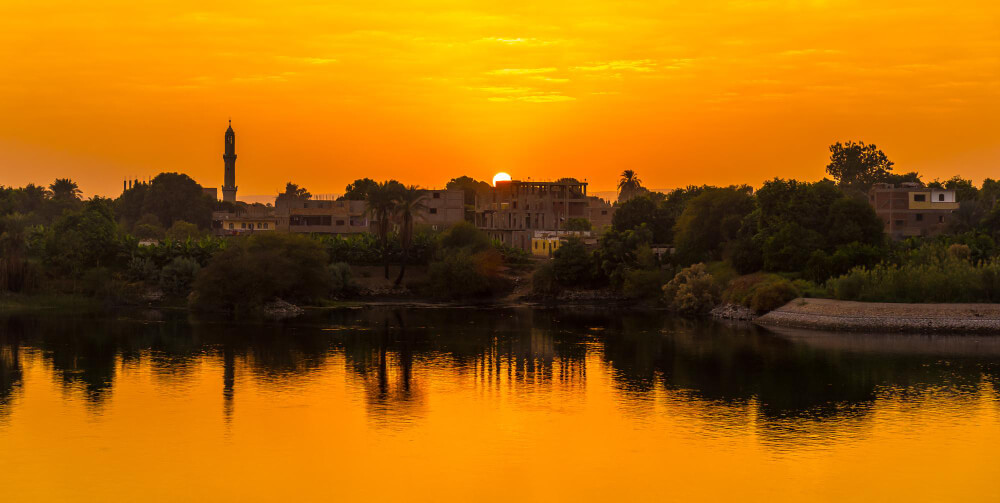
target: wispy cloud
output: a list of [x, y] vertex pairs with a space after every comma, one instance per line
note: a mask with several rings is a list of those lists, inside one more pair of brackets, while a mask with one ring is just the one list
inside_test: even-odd
[[638, 60], [617, 60], [602, 62], [597, 62], [586, 65], [576, 66], [572, 69], [579, 71], [592, 72], [599, 72], [610, 71], [617, 72], [624, 71], [647, 72], [652, 72], [656, 65], [656, 61], [649, 59], [642, 59]]
[[576, 99], [569, 96], [558, 94], [532, 94], [534, 95], [518, 96], [492, 97], [488, 98], [488, 101], [497, 102], [515, 102], [513, 101], [536, 103], [549, 103], [558, 102], [573, 101]]
[[490, 71], [485, 73], [489, 75], [534, 75], [554, 72], [558, 70], [553, 67], [546, 67], [544, 68], [509, 68]]
[[547, 46], [561, 43], [563, 40], [546, 40], [534, 38], [526, 38], [518, 37], [514, 38], [496, 37], [486, 37], [477, 40], [477, 42], [484, 43], [494, 43], [512, 46], [520, 45], [525, 46]]

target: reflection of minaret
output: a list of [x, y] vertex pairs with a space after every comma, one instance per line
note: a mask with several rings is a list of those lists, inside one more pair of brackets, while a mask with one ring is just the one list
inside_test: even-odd
[[233, 404], [235, 377], [235, 360], [233, 350], [227, 347], [223, 349], [223, 363], [224, 367], [223, 382], [223, 396], [224, 400], [223, 405], [224, 420], [227, 425], [231, 423], [233, 411]]
[[222, 187], [223, 197], [223, 201], [230, 202], [236, 202], [236, 196], [237, 188], [235, 180], [235, 163], [237, 157], [235, 153], [235, 135], [231, 125], [231, 119], [229, 125], [225, 133], [225, 153], [223, 157], [225, 165], [224, 174], [224, 183]]

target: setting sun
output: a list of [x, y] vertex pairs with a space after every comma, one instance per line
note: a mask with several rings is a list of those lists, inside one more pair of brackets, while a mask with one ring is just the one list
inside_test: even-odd
[[505, 172], [499, 172], [493, 177], [492, 182], [495, 187], [498, 181], [511, 181], [511, 176]]

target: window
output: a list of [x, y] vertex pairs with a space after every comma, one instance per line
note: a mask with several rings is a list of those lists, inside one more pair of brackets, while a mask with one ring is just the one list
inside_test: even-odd
[[437, 214], [437, 208], [429, 208], [429, 213], [432, 214]]
[[266, 223], [263, 223], [263, 229], [268, 229], [268, 223], [264, 222]]
[[246, 229], [246, 223], [241, 223], [241, 229]]
[[258, 222], [256, 226], [258, 230], [262, 228], [262, 223]]
[[926, 199], [926, 195], [924, 194], [914, 194], [913, 199], [916, 202], [924, 202]]
[[942, 214], [941, 216], [938, 216], [938, 223], [942, 223], [944, 222], [944, 218]]
[[440, 193], [436, 192], [433, 193], [433, 198], [436, 199], [440, 199]]
[[337, 226], [341, 226], [345, 225], [345, 221], [343, 220], [337, 220], [336, 223]]
[[915, 215], [915, 220], [919, 222], [922, 221], [923, 221], [923, 214], [918, 213], [916, 214]]
[[897, 227], [902, 226], [903, 226], [905, 222], [902, 220], [897, 220], [896, 219], [895, 224]]
[[607, 210], [602, 210], [601, 213], [601, 215], [607, 215]]
[[945, 201], [945, 195], [943, 194], [939, 194], [938, 197], [939, 202], [941, 202]]
[[229, 229], [232, 230], [234, 229], [234, 223], [229, 223], [228, 226], [229, 224]]

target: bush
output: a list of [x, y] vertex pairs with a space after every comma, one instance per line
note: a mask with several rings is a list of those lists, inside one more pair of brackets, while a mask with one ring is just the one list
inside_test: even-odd
[[126, 276], [133, 281], [151, 282], [158, 279], [159, 275], [156, 265], [150, 258], [134, 256], [128, 262], [126, 270]]
[[190, 288], [198, 272], [201, 268], [197, 261], [189, 258], [181, 257], [177, 257], [160, 271], [159, 280], [160, 288], [166, 293], [172, 295], [185, 295], [190, 292]]
[[799, 296], [799, 291], [790, 280], [774, 274], [756, 273], [739, 277], [732, 281], [722, 296], [725, 302], [742, 305], [760, 313], [772, 310]]
[[483, 251], [491, 246], [491, 242], [487, 234], [477, 228], [471, 223], [463, 221], [453, 225], [440, 234], [439, 241], [441, 247], [446, 250], [469, 249], [472, 253]]
[[539, 295], [556, 296], [561, 292], [562, 288], [556, 278], [554, 265], [552, 261], [547, 261], [536, 268], [532, 276], [532, 292]]
[[789, 280], [785, 279], [777, 280], [764, 283], [755, 288], [749, 302], [749, 308], [757, 313], [765, 313], [780, 307], [799, 296], [799, 292]]
[[683, 314], [697, 314], [710, 311], [718, 302], [718, 291], [713, 277], [708, 273], [704, 264], [698, 263], [681, 270], [667, 284], [662, 287], [663, 299], [669, 308]]
[[199, 272], [195, 281], [191, 307], [203, 310], [224, 310], [238, 312], [251, 311], [276, 298], [291, 301], [314, 301], [328, 292], [327, 254], [319, 242], [303, 235], [278, 233], [260, 233], [249, 237], [234, 240], [222, 251], [214, 256], [207, 266]]
[[586, 247], [581, 239], [577, 237], [570, 237], [556, 249], [553, 255], [553, 271], [556, 279], [562, 286], [574, 286], [578, 287], [589, 285], [592, 281], [596, 266], [591, 253]]
[[329, 285], [330, 292], [332, 296], [337, 297], [349, 296], [357, 292], [357, 286], [353, 279], [352, 272], [349, 265], [343, 262], [339, 262], [328, 265]]
[[502, 258], [499, 253], [494, 250], [490, 249], [473, 254], [469, 248], [463, 248], [445, 254], [442, 260], [431, 263], [429, 270], [429, 282], [432, 295], [442, 298], [465, 298], [485, 296], [497, 291], [504, 286], [499, 273], [502, 263]]
[[831, 279], [827, 284], [827, 288], [833, 291], [836, 299], [872, 302], [908, 302], [913, 303], [936, 302], [1000, 302], [1000, 260], [996, 259], [976, 264], [950, 256], [925, 262], [920, 254], [915, 254], [912, 260], [900, 264], [880, 264], [871, 268], [858, 267], [841, 276]]
[[656, 299], [661, 295], [663, 286], [666, 281], [666, 275], [663, 270], [657, 269], [650, 270], [644, 269], [629, 269], [624, 274], [624, 281], [622, 289], [622, 293], [628, 298], [635, 299]]

